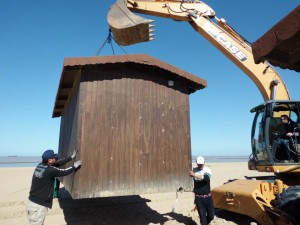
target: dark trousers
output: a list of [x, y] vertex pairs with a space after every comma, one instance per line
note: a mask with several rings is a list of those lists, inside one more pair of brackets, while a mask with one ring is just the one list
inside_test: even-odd
[[299, 162], [298, 154], [297, 154], [293, 145], [292, 139], [279, 139], [277, 142], [277, 147], [283, 149], [284, 149], [285, 154], [285, 158], [283, 159], [289, 160], [293, 159], [295, 162]]
[[195, 203], [200, 217], [200, 221], [201, 225], [207, 225], [213, 220], [215, 213], [212, 197], [211, 196], [207, 197], [201, 197], [195, 196]]

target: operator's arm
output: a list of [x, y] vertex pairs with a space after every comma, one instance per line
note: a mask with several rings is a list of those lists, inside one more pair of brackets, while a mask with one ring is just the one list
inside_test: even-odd
[[291, 121], [289, 125], [287, 127], [287, 131], [286, 136], [290, 137], [295, 136], [295, 128], [298, 128], [299, 127], [298, 123], [297, 123], [293, 121]]

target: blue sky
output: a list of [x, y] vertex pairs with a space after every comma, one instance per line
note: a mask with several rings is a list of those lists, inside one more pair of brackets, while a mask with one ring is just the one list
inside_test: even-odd
[[[0, 93], [1, 111], [0, 122], [1, 126], [0, 145], [0, 156], [11, 155], [20, 155], [33, 156], [40, 155], [46, 149], [58, 149], [60, 118], [52, 118], [53, 107], [61, 73], [64, 58], [94, 56], [107, 37], [108, 33], [108, 26], [106, 16], [113, 0], [91, 0], [87, 1], [77, 0], [52, 1], [34, 0], [27, 1], [19, 0], [0, 0], [0, 26], [1, 30], [0, 45]], [[261, 103], [263, 99], [255, 85], [245, 74], [191, 27], [188, 23], [154, 17], [144, 16], [150, 19], [155, 19], [155, 40], [150, 42], [126, 47], [121, 47], [129, 54], [144, 53], [180, 68], [207, 80], [208, 84], [207, 88], [190, 95], [192, 155], [247, 155], [251, 154], [250, 135], [253, 115], [248, 111], [253, 107]], [[219, 18], [223, 18], [236, 30], [249, 41], [253, 42], [300, 3], [295, 0], [265, 0], [239, 1], [235, 0], [217, 1], [209, 0], [204, 2], [213, 8]], [[300, 99], [300, 74], [293, 71], [275, 68], [283, 78], [293, 99]], [[113, 55], [111, 45], [105, 45], [99, 55]], [[115, 54], [124, 54], [121, 48], [113, 43]]]

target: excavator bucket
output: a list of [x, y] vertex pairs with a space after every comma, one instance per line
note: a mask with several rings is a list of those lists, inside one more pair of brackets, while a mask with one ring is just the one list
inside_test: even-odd
[[154, 20], [149, 20], [134, 14], [127, 8], [126, 3], [127, 5], [127, 0], [118, 0], [115, 4], [111, 6], [110, 10], [107, 16], [107, 20], [114, 37], [114, 40], [120, 45], [126, 46], [127, 45], [131, 45], [136, 43], [145, 42], [153, 40], [151, 32], [154, 32], [150, 28], [155, 25], [150, 24]]

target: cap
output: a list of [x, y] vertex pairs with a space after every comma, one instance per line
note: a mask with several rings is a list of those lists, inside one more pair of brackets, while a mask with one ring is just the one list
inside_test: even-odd
[[196, 163], [199, 164], [204, 164], [205, 162], [204, 157], [200, 156], [198, 156], [196, 160]]
[[58, 159], [59, 158], [57, 153], [56, 155], [53, 150], [47, 150], [43, 153], [42, 158], [44, 160], [46, 160], [54, 158]]

